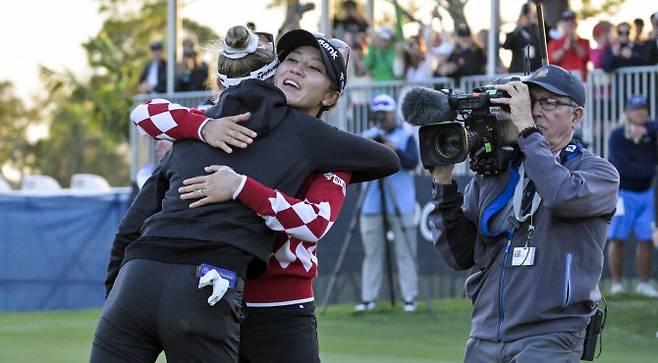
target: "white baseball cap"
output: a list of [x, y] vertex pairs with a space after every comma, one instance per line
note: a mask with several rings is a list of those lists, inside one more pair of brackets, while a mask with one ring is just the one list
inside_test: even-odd
[[394, 112], [396, 109], [396, 101], [392, 97], [388, 95], [383, 94], [374, 97], [371, 102], [370, 109], [375, 112], [378, 111]]

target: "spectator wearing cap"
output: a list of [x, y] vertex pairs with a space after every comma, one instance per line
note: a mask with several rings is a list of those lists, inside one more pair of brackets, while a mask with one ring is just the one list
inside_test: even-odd
[[[513, 81], [494, 87], [509, 94], [510, 98], [494, 98], [490, 102], [510, 106], [511, 122], [517, 136], [512, 142], [518, 146], [519, 156], [513, 156], [509, 167], [495, 175], [475, 174], [461, 194], [452, 174], [453, 165], [437, 165], [432, 168], [435, 209], [429, 215], [435, 245], [448, 264], [455, 269], [474, 271], [466, 280], [466, 294], [473, 304], [470, 335], [466, 345], [464, 362], [579, 362], [582, 355], [586, 328], [601, 296], [598, 287], [602, 270], [608, 222], [616, 206], [619, 178], [616, 169], [607, 161], [589, 151], [573, 138], [575, 129], [583, 118], [586, 93], [581, 80], [561, 67], [549, 65], [537, 69], [525, 82]], [[509, 187], [510, 193], [501, 193]]]
[[[362, 282], [361, 303], [355, 306], [355, 312], [369, 311], [375, 308], [384, 274], [384, 266], [387, 247], [394, 250], [404, 311], [411, 312], [416, 311], [416, 298], [418, 294], [416, 223], [414, 219], [416, 199], [413, 172], [419, 162], [418, 146], [412, 134], [401, 127], [396, 121], [396, 102], [390, 95], [378, 95], [372, 99], [370, 107], [373, 126], [362, 135], [384, 144], [394, 150], [399, 157], [402, 167], [400, 171], [388, 177], [369, 183], [366, 187], [364, 200], [360, 216], [360, 227], [365, 256], [362, 267]], [[384, 217], [388, 222], [389, 230], [385, 230]], [[393, 233], [394, 239], [389, 241], [389, 231]]]
[[151, 60], [145, 67], [139, 78], [139, 91], [143, 93], [149, 93], [153, 92], [160, 93], [166, 92], [167, 75], [166, 74], [166, 60], [163, 59], [163, 47], [161, 41], [155, 41], [150, 44]]
[[651, 23], [652, 29], [649, 34], [648, 38], [645, 43], [645, 63], [651, 65], [658, 64], [658, 12], [656, 12], [650, 16]]
[[570, 71], [578, 71], [582, 80], [587, 80], [587, 64], [589, 60], [589, 54], [590, 48], [588, 40], [579, 37], [576, 32], [577, 24], [576, 14], [572, 11], [565, 11], [562, 15], [562, 20], [561, 25], [563, 34], [561, 38], [549, 41], [548, 50], [549, 62]]
[[487, 61], [484, 52], [475, 43], [472, 38], [471, 31], [468, 25], [462, 23], [457, 26], [456, 33], [456, 42], [455, 47], [445, 63], [440, 67], [439, 72], [442, 76], [449, 76], [458, 79], [462, 76], [469, 75], [475, 75], [484, 74]]
[[530, 3], [525, 3], [522, 7], [521, 11], [517, 20], [516, 28], [511, 32], [507, 34], [505, 42], [501, 46], [506, 49], [509, 49], [512, 53], [512, 58], [509, 69], [510, 73], [519, 73], [524, 72], [525, 68], [524, 60], [527, 53], [530, 63], [530, 71], [533, 71], [541, 66], [541, 57], [539, 51], [539, 38], [537, 30], [537, 16], [536, 11]]
[[606, 21], [601, 21], [595, 25], [592, 32], [592, 36], [596, 43], [596, 47], [590, 49], [590, 59], [595, 70], [596, 69], [601, 68], [602, 59], [606, 51], [611, 45], [611, 30], [613, 26], [610, 22]]
[[635, 292], [650, 297], [658, 297], [658, 291], [650, 282], [653, 249], [652, 240], [652, 229], [655, 219], [654, 191], [652, 187], [652, 180], [655, 174], [657, 145], [656, 140], [657, 123], [649, 119], [647, 99], [642, 95], [634, 95], [627, 103], [622, 124], [613, 131], [609, 140], [609, 160], [617, 169], [620, 175], [619, 202], [609, 230], [608, 265], [612, 277], [611, 293], [615, 294], [625, 291], [622, 279], [624, 256], [624, 244], [633, 232], [637, 241], [636, 252], [636, 266], [639, 280]]
[[183, 58], [181, 63], [178, 68], [178, 76], [176, 88], [177, 91], [196, 91], [206, 89], [208, 78], [208, 65], [204, 62], [199, 60], [197, 52], [193, 41], [188, 38], [183, 41]]
[[638, 44], [631, 40], [630, 34], [631, 28], [630, 24], [626, 22], [621, 22], [616, 28], [617, 38], [613, 40], [612, 44], [606, 51], [601, 61], [602, 68], [606, 71], [611, 71], [618, 68], [625, 67], [644, 65], [644, 47], [640, 44]]

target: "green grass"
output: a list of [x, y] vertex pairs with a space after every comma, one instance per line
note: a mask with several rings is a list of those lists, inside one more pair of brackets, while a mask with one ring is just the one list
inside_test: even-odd
[[352, 306], [329, 307], [327, 315], [318, 317], [321, 356], [323, 362], [403, 362], [407, 363], [436, 362], [460, 362], [463, 357], [463, 348], [469, 333], [470, 305], [466, 300], [446, 299], [433, 303], [433, 317], [429, 312], [426, 304], [420, 304], [418, 312], [411, 314], [402, 312], [400, 304], [394, 309], [387, 306], [380, 306], [373, 312], [357, 314], [352, 313]]
[[[433, 302], [433, 317], [429, 313], [426, 305], [421, 304], [416, 314], [403, 313], [399, 307], [392, 309], [384, 304], [371, 313], [354, 315], [351, 311], [351, 306], [331, 306], [326, 314], [318, 316], [321, 355], [323, 363], [375, 363], [399, 362], [408, 363], [435, 362], [461, 362], [464, 346], [469, 330], [470, 304], [464, 299], [446, 299]], [[99, 313], [98, 309], [81, 311], [14, 313], [0, 313], [0, 362], [41, 362], [58, 363], [87, 362], [92, 338]], [[658, 328], [658, 301], [627, 295], [613, 298], [609, 303], [609, 316], [604, 333], [603, 354], [596, 362], [643, 363], [656, 361], [658, 356], [658, 340], [655, 335]]]

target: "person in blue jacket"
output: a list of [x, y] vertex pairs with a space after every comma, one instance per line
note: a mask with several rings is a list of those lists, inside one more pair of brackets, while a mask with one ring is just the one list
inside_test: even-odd
[[[374, 309], [384, 275], [385, 251], [390, 235], [385, 233], [383, 216], [385, 212], [390, 229], [393, 233], [393, 240], [388, 247], [394, 250], [404, 311], [413, 313], [416, 309], [416, 298], [418, 294], [417, 257], [417, 243], [416, 222], [414, 216], [416, 202], [413, 172], [419, 162], [418, 146], [412, 133], [400, 126], [396, 119], [396, 102], [390, 95], [381, 94], [372, 99], [370, 109], [373, 120], [376, 124], [362, 135], [380, 142], [396, 152], [400, 160], [401, 170], [391, 176], [371, 182], [367, 187], [360, 217], [361, 235], [365, 254], [362, 267], [362, 282], [361, 303], [355, 306], [355, 311], [360, 312]], [[382, 206], [382, 197], [386, 211]]]
[[622, 281], [624, 254], [624, 241], [628, 240], [633, 231], [637, 241], [636, 261], [639, 281], [636, 287], [636, 292], [649, 297], [658, 297], [658, 291], [650, 282], [653, 249], [652, 234], [655, 224], [655, 202], [652, 181], [655, 174], [657, 145], [656, 138], [657, 123], [649, 119], [647, 99], [641, 95], [635, 95], [628, 100], [622, 125], [613, 130], [609, 140], [609, 161], [618, 169], [620, 176], [620, 189], [618, 206], [609, 231], [608, 264], [611, 273], [612, 283], [610, 292], [614, 294], [625, 291]]
[[586, 328], [596, 309], [596, 303], [601, 297], [598, 286], [602, 270], [608, 222], [616, 207], [619, 176], [613, 165], [584, 148], [573, 136], [574, 130], [583, 118], [585, 102], [585, 88], [577, 77], [558, 66], [548, 65], [538, 69], [524, 82], [514, 81], [495, 87], [508, 93], [511, 97], [492, 99], [494, 103], [510, 106], [512, 122], [518, 133], [515, 143], [519, 153], [506, 170], [495, 176], [474, 175], [462, 195], [452, 177], [452, 165], [433, 167], [435, 209], [430, 214], [436, 248], [451, 267], [462, 270], [472, 269], [473, 273], [465, 280], [466, 293], [473, 303], [470, 337], [466, 345], [465, 362], [579, 362], [583, 352]]

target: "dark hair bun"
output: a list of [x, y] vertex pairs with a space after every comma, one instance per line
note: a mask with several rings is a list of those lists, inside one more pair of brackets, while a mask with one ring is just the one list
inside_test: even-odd
[[238, 49], [243, 49], [247, 47], [249, 43], [250, 34], [247, 28], [243, 26], [239, 25], [233, 27], [229, 29], [226, 35], [226, 39], [225, 40], [227, 45], [233, 48]]

